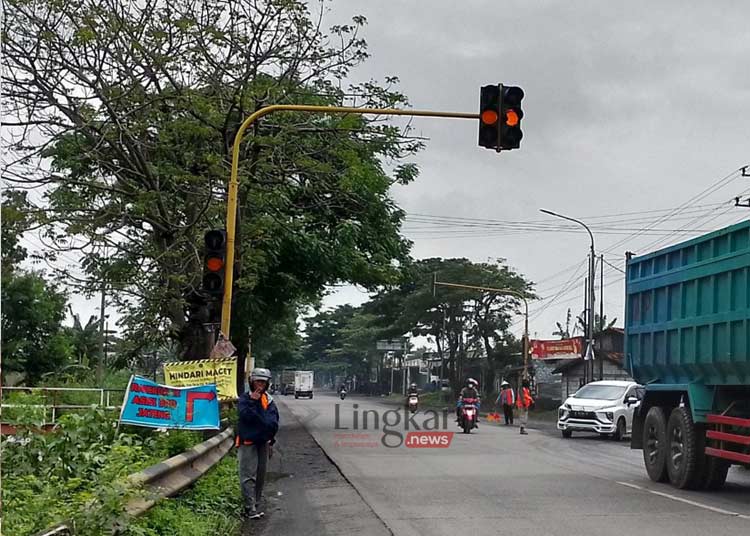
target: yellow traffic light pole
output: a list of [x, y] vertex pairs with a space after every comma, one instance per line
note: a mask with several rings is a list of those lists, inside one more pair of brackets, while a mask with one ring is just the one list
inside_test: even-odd
[[226, 218], [227, 248], [225, 272], [225, 287], [222, 308], [221, 331], [228, 340], [230, 332], [231, 309], [237, 205], [238, 201], [238, 175], [240, 148], [243, 135], [252, 124], [262, 117], [278, 111], [289, 111], [314, 113], [335, 114], [381, 115], [468, 119], [479, 119], [479, 114], [473, 113], [445, 112], [421, 110], [409, 110], [386, 108], [364, 108], [329, 106], [301, 105], [271, 105], [258, 110], [246, 118], [239, 128], [234, 140], [232, 155], [231, 174], [228, 189], [227, 214]]
[[523, 344], [524, 366], [523, 375], [524, 380], [528, 378], [528, 363], [529, 343], [528, 322], [529, 316], [528, 301], [524, 294], [514, 290], [460, 284], [444, 282], [440, 282], [435, 279], [432, 284], [435, 286], [491, 292], [493, 293], [513, 296], [523, 300], [525, 307], [524, 317], [525, 316]]

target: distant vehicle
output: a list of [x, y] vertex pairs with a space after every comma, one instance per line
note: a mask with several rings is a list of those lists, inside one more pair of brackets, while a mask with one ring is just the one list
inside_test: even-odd
[[344, 400], [346, 396], [347, 392], [345, 388], [342, 388], [339, 393], [341, 401], [342, 400]]
[[635, 380], [645, 385], [645, 393], [634, 422], [630, 448], [643, 450], [644, 465], [649, 476], [655, 482], [670, 482], [675, 488], [712, 490], [723, 487], [731, 464], [750, 466], [750, 311], [750, 220], [641, 256], [627, 258], [624, 363]]
[[313, 398], [313, 371], [295, 371], [294, 392], [295, 399], [302, 397], [306, 397]]
[[286, 395], [293, 394], [294, 392], [295, 371], [290, 369], [284, 369], [281, 374], [281, 379], [280, 383], [281, 387], [280, 391], [282, 395]]
[[563, 438], [570, 438], [574, 431], [583, 432], [593, 432], [605, 436], [610, 436], [618, 442], [631, 433], [634, 411], [638, 404], [638, 384], [630, 381], [596, 381], [587, 384], [582, 387], [559, 407], [558, 414], [557, 428], [561, 431]]

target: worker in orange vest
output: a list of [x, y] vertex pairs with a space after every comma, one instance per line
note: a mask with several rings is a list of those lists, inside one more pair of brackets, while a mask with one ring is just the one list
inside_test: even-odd
[[520, 434], [527, 435], [526, 429], [525, 429], [528, 422], [528, 409], [534, 404], [534, 400], [531, 395], [530, 390], [530, 382], [526, 377], [522, 382], [522, 387], [516, 401], [517, 405], [521, 413], [520, 417], [521, 423], [520, 430]]
[[271, 377], [270, 370], [263, 368], [256, 368], [251, 371], [250, 382], [251, 391], [243, 394], [239, 397], [238, 406], [239, 417], [236, 444], [238, 456], [240, 483], [244, 501], [243, 518], [258, 519], [264, 515], [262, 503], [268, 460], [272, 456], [275, 437], [279, 427], [279, 413], [273, 398], [267, 392]]

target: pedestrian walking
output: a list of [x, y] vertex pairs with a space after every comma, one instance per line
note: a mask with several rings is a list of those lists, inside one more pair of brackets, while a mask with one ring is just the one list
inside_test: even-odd
[[522, 387], [517, 398], [517, 406], [521, 412], [520, 417], [521, 423], [520, 430], [520, 434], [527, 435], [526, 428], [528, 421], [528, 409], [535, 403], [530, 392], [530, 384], [528, 379], [524, 379], [522, 382]]
[[497, 401], [502, 407], [506, 426], [514, 424], [514, 419], [513, 408], [515, 404], [515, 393], [510, 385], [506, 380], [501, 383], [501, 389]]
[[268, 460], [273, 454], [273, 447], [279, 426], [279, 414], [273, 398], [267, 392], [271, 376], [269, 369], [257, 368], [250, 373], [250, 392], [244, 393], [239, 399], [239, 423], [236, 444], [238, 451], [238, 460], [240, 484], [244, 500], [243, 517], [251, 519], [258, 519], [264, 515], [262, 500]]

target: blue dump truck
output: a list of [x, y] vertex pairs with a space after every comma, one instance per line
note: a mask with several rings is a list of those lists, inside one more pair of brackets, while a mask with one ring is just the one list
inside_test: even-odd
[[730, 464], [750, 465], [750, 220], [643, 256], [628, 256], [626, 278], [625, 363], [633, 378], [645, 387], [634, 419], [631, 448], [642, 449], [646, 471], [653, 481], [670, 483], [679, 489], [717, 489], [724, 485]]

